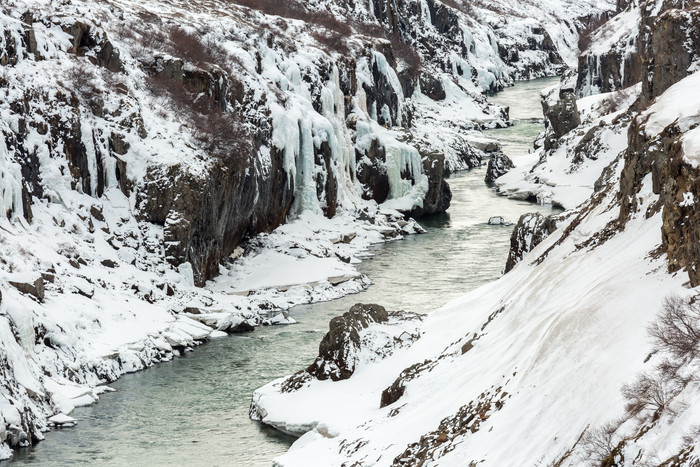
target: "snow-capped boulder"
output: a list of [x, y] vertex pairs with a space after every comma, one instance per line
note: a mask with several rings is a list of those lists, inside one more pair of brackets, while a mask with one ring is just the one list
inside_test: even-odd
[[341, 316], [332, 319], [329, 324], [329, 331], [323, 338], [319, 346], [319, 355], [311, 366], [307, 369], [308, 373], [320, 380], [330, 379], [336, 381], [349, 378], [354, 372], [357, 359], [356, 354], [361, 344], [360, 332], [373, 323], [386, 323], [390, 316], [383, 306], [372, 304], [356, 304], [347, 312]]
[[496, 151], [491, 154], [487, 167], [485, 178], [485, 183], [493, 183], [498, 178], [507, 173], [507, 172], [515, 167], [511, 159], [501, 151]]

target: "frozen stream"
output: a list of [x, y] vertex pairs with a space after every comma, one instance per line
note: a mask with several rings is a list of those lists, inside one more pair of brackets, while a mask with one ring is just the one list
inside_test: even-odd
[[[18, 452], [13, 462], [0, 462], [1, 467], [16, 463], [51, 465], [202, 465], [269, 466], [273, 458], [286, 450], [293, 439], [248, 420], [248, 407], [253, 390], [276, 378], [296, 371], [308, 365], [317, 354], [319, 343], [332, 317], [344, 313], [356, 302], [379, 303], [388, 308], [427, 313], [472, 289], [498, 278], [506, 260], [512, 227], [486, 225], [487, 218], [498, 215], [514, 223], [525, 211], [551, 212], [551, 208], [500, 198], [483, 183], [485, 167], [450, 177], [453, 198], [449, 214], [434, 216], [421, 222], [429, 234], [409, 237], [402, 241], [378, 245], [371, 251], [376, 254], [358, 267], [375, 282], [367, 291], [331, 302], [296, 307], [291, 314], [299, 323], [293, 326], [261, 328], [250, 334], [231, 336], [215, 340], [182, 357], [138, 373], [127, 375], [111, 385], [117, 392], [103, 395], [97, 405], [74, 410], [72, 415], [80, 421], [77, 428], [53, 431], [34, 448]], [[504, 142], [505, 152], [515, 160], [527, 151], [538, 132], [542, 129], [539, 90], [554, 83], [556, 79], [546, 79], [519, 84], [493, 97], [493, 101], [511, 107], [511, 115], [517, 122], [514, 127], [489, 133]]]

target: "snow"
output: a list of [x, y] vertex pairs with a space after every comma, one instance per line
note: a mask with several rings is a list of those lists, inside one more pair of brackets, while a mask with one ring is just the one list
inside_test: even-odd
[[[538, 150], [531, 164], [519, 167], [497, 180], [501, 192], [513, 197], [537, 196], [538, 201], [557, 203], [568, 209], [560, 226], [505, 276], [430, 313], [419, 328], [420, 339], [380, 360], [363, 360], [350, 379], [336, 382], [312, 379], [295, 391], [281, 392], [284, 377], [255, 391], [252, 407], [268, 425], [301, 435], [287, 453], [274, 460], [275, 466], [363, 464], [379, 466], [396, 464], [409, 445], [423, 442], [425, 465], [584, 465], [595, 462], [585, 448], [588, 433], [625, 415], [625, 401], [619, 389], [664, 359], [651, 345], [648, 331], [669, 295], [692, 298], [698, 291], [690, 288], [684, 271], [669, 274], [666, 255], [659, 254], [663, 213], [653, 209], [660, 197], [654, 193], [651, 173], [642, 180], [637, 197], [638, 208], [624, 226], [619, 226], [619, 189], [631, 116], [623, 116], [640, 92], [639, 85], [621, 97], [618, 110], [609, 111], [605, 102], [610, 96], [591, 96], [579, 101], [583, 122], [550, 151]], [[697, 446], [697, 423], [700, 386], [694, 381], [684, 387], [658, 421], [640, 427], [633, 418], [623, 422], [606, 454], [621, 440], [622, 456], [634, 463], [660, 463], [687, 447]], [[680, 126], [687, 159], [697, 166], [697, 72], [674, 85], [637, 118], [644, 123], [643, 130], [652, 141], [671, 123]], [[405, 393], [394, 403], [380, 409], [381, 396], [404, 370], [419, 363], [427, 369], [404, 381]], [[582, 161], [574, 161], [575, 146], [593, 144]], [[680, 204], [691, 209], [695, 204], [694, 195], [686, 191]], [[689, 364], [688, 372], [695, 375], [698, 364]], [[598, 179], [605, 183], [595, 192], [594, 185]]]
[[[0, 356], [7, 361], [12, 375], [0, 391], [0, 440], [8, 427], [26, 427], [29, 418], [39, 431], [48, 428], [49, 415], [96, 402], [106, 382], [173, 357], [238, 325], [294, 324], [284, 311], [296, 304], [332, 299], [367, 288], [369, 280], [354, 269], [371, 244], [423, 231], [397, 211], [421, 207], [428, 187], [421, 151], [442, 152], [451, 170], [468, 168], [460, 158], [471, 140], [481, 142], [480, 129], [506, 125], [501, 109], [488, 103], [481, 93], [508, 84], [528, 67], [554, 72], [544, 51], [527, 52], [519, 65], [507, 66], [499, 56], [498, 41], [522, 41], [540, 23], [509, 15], [496, 36], [491, 26], [459, 13], [460, 36], [447, 45], [426, 16], [415, 28], [419, 36], [439, 45], [439, 53], [424, 63], [446, 87], [446, 101], [436, 102], [419, 92], [405, 97], [397, 72], [407, 64], [391, 67], [389, 56], [375, 50], [357, 53], [357, 93], [346, 103], [341, 87], [338, 54], [320, 44], [301, 20], [287, 20], [282, 34], [278, 18], [224, 2], [197, 3], [157, 1], [144, 5], [128, 0], [102, 4], [88, 1], [16, 0], [0, 13], [0, 56], [15, 40], [19, 63], [1, 68], [0, 107], [0, 206], [4, 215], [0, 221], [0, 292]], [[147, 174], [167, 179], [173, 171], [205, 180], [212, 162], [187, 122], [166, 99], [149, 91], [143, 66], [157, 54], [163, 60], [176, 59], [161, 38], [148, 43], [147, 30], [161, 30], [163, 25], [181, 25], [199, 34], [202, 41], [219, 44], [230, 57], [230, 73], [240, 75], [247, 100], [243, 110], [250, 121], [269, 126], [269, 139], [253, 162], [262, 176], [271, 176], [273, 151], [281, 151], [288, 182], [294, 185], [294, 201], [287, 225], [249, 240], [244, 254], [222, 263], [219, 276], [201, 288], [194, 287], [194, 268], [188, 261], [174, 267], [163, 259], [164, 226], [141, 221], [136, 193]], [[386, 151], [391, 198], [381, 205], [361, 199], [362, 189], [356, 179], [355, 155], [377, 138]], [[118, 48], [125, 71], [112, 73], [92, 65], [94, 49], [79, 57], [71, 53], [73, 37], [63, 31], [78, 20], [91, 26], [96, 38], [108, 38]], [[539, 11], [548, 10], [543, 21], [568, 61], [575, 51], [559, 19], [574, 19], [584, 11], [610, 7], [609, 2], [591, 0], [583, 4], [550, 0]], [[22, 218], [22, 154], [11, 144], [21, 125], [28, 127], [23, 147], [37, 173], [44, 194], [33, 198], [31, 223]], [[75, 179], [65, 155], [65, 142], [42, 130], [50, 126], [80, 127], [89, 184]], [[364, 86], [375, 87], [374, 66], [397, 100], [396, 108], [368, 108]], [[8, 285], [8, 278], [36, 279], [41, 273], [53, 275], [42, 303]], [[322, 216], [325, 198], [318, 193], [319, 181], [332, 175], [338, 181], [338, 212], [332, 220]], [[360, 18], [371, 14], [361, 2], [345, 10], [336, 2], [316, 0], [310, 6]], [[25, 26], [19, 18], [26, 11], [33, 11], [38, 60], [24, 49]], [[128, 197], [120, 191], [117, 167], [126, 162], [126, 173], [118, 174], [135, 184]], [[143, 21], [148, 12], [164, 22], [133, 31], [123, 26]], [[118, 157], [110, 148], [113, 135], [118, 135], [129, 147]], [[329, 169], [314, 160], [325, 142], [330, 149]], [[105, 193], [97, 199], [98, 173], [104, 172]], [[330, 424], [317, 428], [328, 437], [339, 431]], [[360, 50], [368, 45], [357, 36], [348, 41]], [[104, 222], [90, 214], [93, 206], [102, 210]], [[13, 107], [18, 102], [28, 106], [20, 116]], [[0, 443], [0, 459], [12, 453]], [[187, 306], [201, 309], [199, 314], [182, 312]], [[195, 64], [185, 63], [186, 70], [197, 71]], [[116, 267], [102, 266], [109, 259]], [[377, 123], [378, 114], [388, 125]]]
[[[338, 382], [312, 380], [298, 391], [279, 393], [280, 380], [269, 384], [254, 394], [254, 406], [260, 407], [264, 422], [292, 431], [309, 429], [275, 465], [333, 465], [348, 461], [389, 466], [409, 443], [416, 442], [469, 402], [492, 396], [496, 387], [505, 392], [502, 408], [492, 410], [476, 429], [463, 431], [451, 438], [437, 460], [443, 465], [463, 465], [476, 460], [488, 466], [551, 464], [572, 448], [589, 427], [600, 425], [622, 412], [620, 387], [643, 370], [648, 353], [647, 327], [660, 309], [662, 298], [671, 293], [687, 295], [683, 276], [666, 274], [665, 258], [648, 255], [660, 245], [661, 213], [647, 219], [643, 214], [656, 200], [648, 176], [639, 194], [642, 214], [635, 216], [622, 231], [605, 240], [581, 248], [581, 244], [618, 217], [616, 189], [606, 193], [600, 204], [588, 202], [505, 276], [429, 314], [420, 330], [421, 339], [382, 360], [364, 363], [349, 380]], [[406, 391], [398, 402], [379, 409], [380, 395], [406, 367], [425, 360], [435, 362], [429, 369], [406, 383]], [[582, 453], [576, 452], [562, 465], [580, 465]], [[474, 346], [464, 354], [462, 347], [470, 339]], [[686, 428], [691, 425], [690, 416], [684, 418]]]
[[[523, 163], [495, 181], [499, 193], [515, 199], [524, 199], [535, 198], [538, 203], [551, 203], [566, 209], [572, 209], [589, 199], [593, 192], [594, 186], [604, 169], [610, 165], [627, 146], [627, 131], [630, 120], [624, 120], [614, 125], [610, 123], [631, 106], [641, 91], [640, 85], [628, 89], [621, 97], [618, 110], [611, 113], [602, 114], [602, 103], [611, 98], [617, 98], [616, 93], [606, 93], [579, 99], [577, 103], [582, 119], [582, 124], [563, 137], [556, 148], [550, 151], [539, 148], [530, 156], [529, 163]], [[574, 161], [574, 152], [590, 130], [596, 135], [593, 144], [583, 160]], [[606, 122], [606, 128], [598, 128], [601, 122]], [[622, 168], [618, 164], [618, 172]]]
[[73, 418], [64, 414], [59, 414], [49, 417], [48, 421], [53, 424], [57, 426], [62, 426], [67, 425], [71, 426], [77, 424], [77, 420]]
[[[298, 392], [280, 394], [272, 383], [253, 396], [265, 410], [270, 424], [299, 428], [325, 424], [339, 434], [331, 439], [314, 430], [304, 436], [285, 455], [275, 461], [277, 465], [332, 465], [346, 461], [370, 462], [376, 465], [389, 465], [408, 443], [416, 441], [463, 405], [491, 388], [500, 386], [511, 395], [502, 408], [482, 424], [478, 432], [463, 434], [453, 441], [456, 450], [440, 459], [441, 464], [450, 465], [483, 459], [486, 465], [534, 465], [539, 461], [552, 462], [572, 446], [589, 424], [601, 423], [620, 410], [619, 386], [642, 369], [647, 350], [641, 343], [646, 342], [646, 324], [656, 315], [662, 296], [673, 291], [683, 293], [682, 280], [663, 273], [663, 259], [647, 259], [644, 254], [659, 245], [660, 215], [648, 221], [638, 219], [623, 233], [594, 250], [576, 251], [575, 244], [617, 214], [600, 207], [590, 214], [563, 245], [552, 251], [543, 264], [535, 267], [527, 259], [505, 277], [446, 306], [430, 315], [421, 329], [422, 337], [411, 347], [381, 361], [363, 367], [349, 380], [341, 382], [313, 381]], [[403, 369], [420, 360], [442, 358], [430, 372], [408, 383], [405, 395], [397, 403], [379, 410], [379, 397]], [[506, 308], [485, 327], [485, 334], [464, 356], [459, 349], [501, 307]], [[536, 259], [560, 237], [555, 234], [527, 257]], [[356, 453], [340, 448], [341, 443], [360, 446]], [[389, 416], [390, 410], [401, 407], [397, 416]], [[601, 354], [606, 356], [606, 365], [600, 365]], [[574, 380], [596, 384], [570, 384]]]
[[659, 134], [668, 126], [673, 123], [677, 123], [683, 133], [682, 141], [686, 159], [696, 166], [700, 161], [700, 132], [696, 126], [700, 121], [700, 112], [697, 99], [690, 97], [695, 97], [700, 86], [700, 72], [695, 72], [672, 86], [656, 99], [639, 118], [646, 119], [645, 132], [651, 136]]

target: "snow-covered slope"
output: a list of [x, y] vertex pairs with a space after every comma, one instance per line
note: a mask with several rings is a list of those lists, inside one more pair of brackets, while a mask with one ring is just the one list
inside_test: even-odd
[[498, 90], [520, 77], [536, 77], [561, 71], [574, 54], [581, 17], [612, 9], [604, 0], [535, 2], [530, 6], [537, 21], [523, 18], [514, 3], [502, 1], [470, 8], [465, 3], [430, 0], [386, 1], [233, 2], [8, 0], [0, 5], [0, 287], [0, 459], [11, 455], [10, 446], [24, 446], [39, 441], [51, 415], [70, 412], [73, 406], [94, 402], [110, 380], [172, 357], [222, 332], [241, 332], [263, 323], [290, 323], [281, 311], [297, 303], [334, 298], [364, 288], [369, 282], [352, 267], [369, 244], [421, 231], [412, 217], [447, 210], [451, 195], [444, 174], [481, 164], [485, 154], [470, 144], [466, 132], [507, 124], [507, 111], [488, 103], [482, 93]]
[[[545, 95], [543, 105], [548, 126], [530, 163], [496, 180], [501, 189], [512, 195], [559, 203], [569, 209], [545, 224], [524, 216], [516, 228], [514, 245], [529, 251], [504, 277], [428, 315], [418, 330], [421, 336], [408, 347], [402, 346], [383, 358], [361, 361], [349, 377], [336, 381], [293, 375], [301, 383], [291, 389], [282, 377], [255, 392], [250, 413], [253, 418], [303, 435], [275, 465], [697, 465], [700, 439], [697, 426], [700, 392], [696, 376], [700, 358], [700, 313], [698, 309], [698, 173], [699, 73], [690, 53], [673, 57], [658, 53], [662, 44], [678, 44], [670, 39], [684, 30], [683, 48], [695, 43], [697, 5], [659, 5], [658, 18], [649, 34], [657, 39], [645, 52], [645, 81], [629, 88], [575, 100], [571, 77]], [[673, 64], [669, 86], [652, 72], [660, 62]], [[694, 25], [680, 30], [677, 24]]]

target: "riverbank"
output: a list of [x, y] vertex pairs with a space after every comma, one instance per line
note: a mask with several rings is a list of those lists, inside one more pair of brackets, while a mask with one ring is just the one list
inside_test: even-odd
[[[113, 465], [140, 463], [146, 460], [151, 464], [196, 463], [201, 458], [211, 459], [214, 464], [234, 461], [244, 465], [269, 465], [271, 459], [285, 452], [294, 439], [279, 435], [248, 419], [250, 394], [259, 386], [310, 363], [318, 351], [318, 343], [326, 331], [330, 319], [345, 312], [356, 302], [381, 302], [391, 309], [428, 313], [457, 297], [499, 277], [507, 256], [511, 227], [487, 225], [488, 217], [499, 216], [515, 223], [521, 214], [534, 209], [544, 214], [551, 212], [551, 208], [502, 198], [484, 184], [485, 165], [469, 172], [455, 174], [448, 179], [454, 193], [450, 213], [427, 218], [420, 222], [428, 234], [405, 236], [401, 241], [375, 244], [367, 250], [370, 255], [354, 266], [358, 273], [371, 279], [372, 284], [366, 291], [329, 302], [298, 306], [289, 309], [289, 316], [298, 324], [282, 327], [262, 327], [247, 335], [236, 335], [214, 340], [181, 358], [132, 374], [125, 375], [111, 385], [117, 392], [102, 395], [100, 404], [75, 409], [72, 415], [80, 421], [78, 427], [49, 433], [46, 440], [33, 448], [17, 452], [16, 462], [41, 464], [52, 461], [63, 463], [78, 462], [86, 455]], [[512, 154], [524, 154], [542, 126], [520, 127], [510, 127], [521, 144], [512, 146]], [[503, 92], [532, 98], [530, 83], [521, 83]]]

